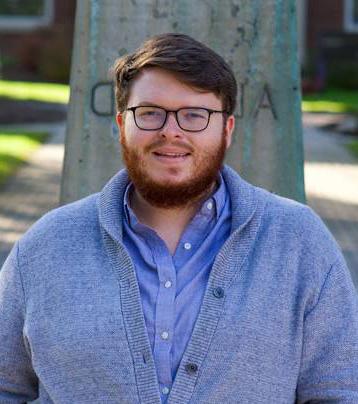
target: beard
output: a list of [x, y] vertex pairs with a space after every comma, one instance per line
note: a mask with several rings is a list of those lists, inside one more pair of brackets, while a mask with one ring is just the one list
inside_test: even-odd
[[[123, 159], [127, 168], [128, 174], [135, 188], [144, 199], [153, 206], [166, 209], [184, 207], [195, 203], [208, 194], [217, 180], [219, 172], [222, 167], [226, 150], [226, 144], [224, 134], [222, 134], [220, 143], [215, 149], [197, 152], [192, 147], [190, 158], [194, 158], [194, 164], [191, 171], [190, 177], [184, 181], [178, 182], [168, 180], [161, 182], [154, 180], [148, 173], [146, 163], [137, 149], [129, 146], [126, 141], [125, 133], [122, 132], [121, 136], [122, 154]], [[154, 148], [164, 146], [168, 141], [160, 139], [143, 149], [145, 153], [150, 153]], [[183, 146], [178, 141], [177, 146]], [[170, 144], [176, 145], [174, 141]]]

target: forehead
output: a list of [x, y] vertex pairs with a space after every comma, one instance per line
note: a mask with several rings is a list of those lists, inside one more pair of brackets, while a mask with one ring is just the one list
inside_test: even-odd
[[150, 103], [168, 108], [179, 108], [185, 106], [201, 106], [214, 109], [221, 108], [222, 104], [221, 100], [216, 94], [197, 89], [181, 81], [172, 73], [163, 69], [154, 67], [143, 69], [133, 81], [131, 85], [128, 102], [129, 107], [138, 105], [140, 103]]

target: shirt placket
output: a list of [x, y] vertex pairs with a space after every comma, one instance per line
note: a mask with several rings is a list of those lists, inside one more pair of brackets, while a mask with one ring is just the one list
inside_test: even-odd
[[158, 273], [159, 285], [155, 311], [155, 327], [154, 352], [155, 362], [159, 364], [157, 371], [163, 401], [169, 393], [172, 383], [172, 361], [171, 357], [174, 338], [175, 301], [176, 287], [176, 273], [172, 258], [165, 244], [160, 239], [160, 243], [151, 243], [153, 257], [155, 261]]
[[182, 235], [178, 245], [180, 247], [176, 249], [173, 259], [175, 267], [180, 271], [180, 268], [187, 264], [189, 260], [195, 253], [197, 249], [204, 240], [203, 235], [206, 235], [210, 229], [210, 223], [215, 213], [215, 204], [213, 198], [205, 203], [201, 209], [189, 224]]

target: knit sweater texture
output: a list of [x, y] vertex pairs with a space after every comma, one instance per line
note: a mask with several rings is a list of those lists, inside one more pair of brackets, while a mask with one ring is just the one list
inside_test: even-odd
[[[222, 171], [232, 202], [232, 233], [218, 253], [212, 268], [200, 311], [168, 398], [168, 403], [227, 403], [285, 404], [292, 403], [358, 403], [358, 308], [357, 295], [339, 248], [320, 220], [307, 206], [279, 197], [247, 183], [228, 167]], [[131, 403], [160, 404], [160, 396], [155, 366], [145, 325], [136, 273], [131, 258], [122, 243], [123, 196], [128, 180], [127, 171], [120, 171], [104, 188], [102, 192], [52, 211], [35, 224], [15, 246], [0, 272], [0, 404], [23, 403], [39, 397], [40, 404]]]

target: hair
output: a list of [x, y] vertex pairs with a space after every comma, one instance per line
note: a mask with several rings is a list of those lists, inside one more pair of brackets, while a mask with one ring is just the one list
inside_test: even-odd
[[232, 114], [236, 106], [237, 84], [233, 71], [221, 56], [208, 47], [185, 34], [167, 33], [154, 36], [145, 41], [134, 53], [123, 56], [116, 60], [113, 69], [115, 84], [115, 94], [117, 111], [122, 112], [126, 109], [132, 82], [142, 69], [153, 67], [158, 67], [171, 72], [181, 81], [194, 88], [213, 93], [221, 99], [223, 105], [223, 109], [228, 115]]

